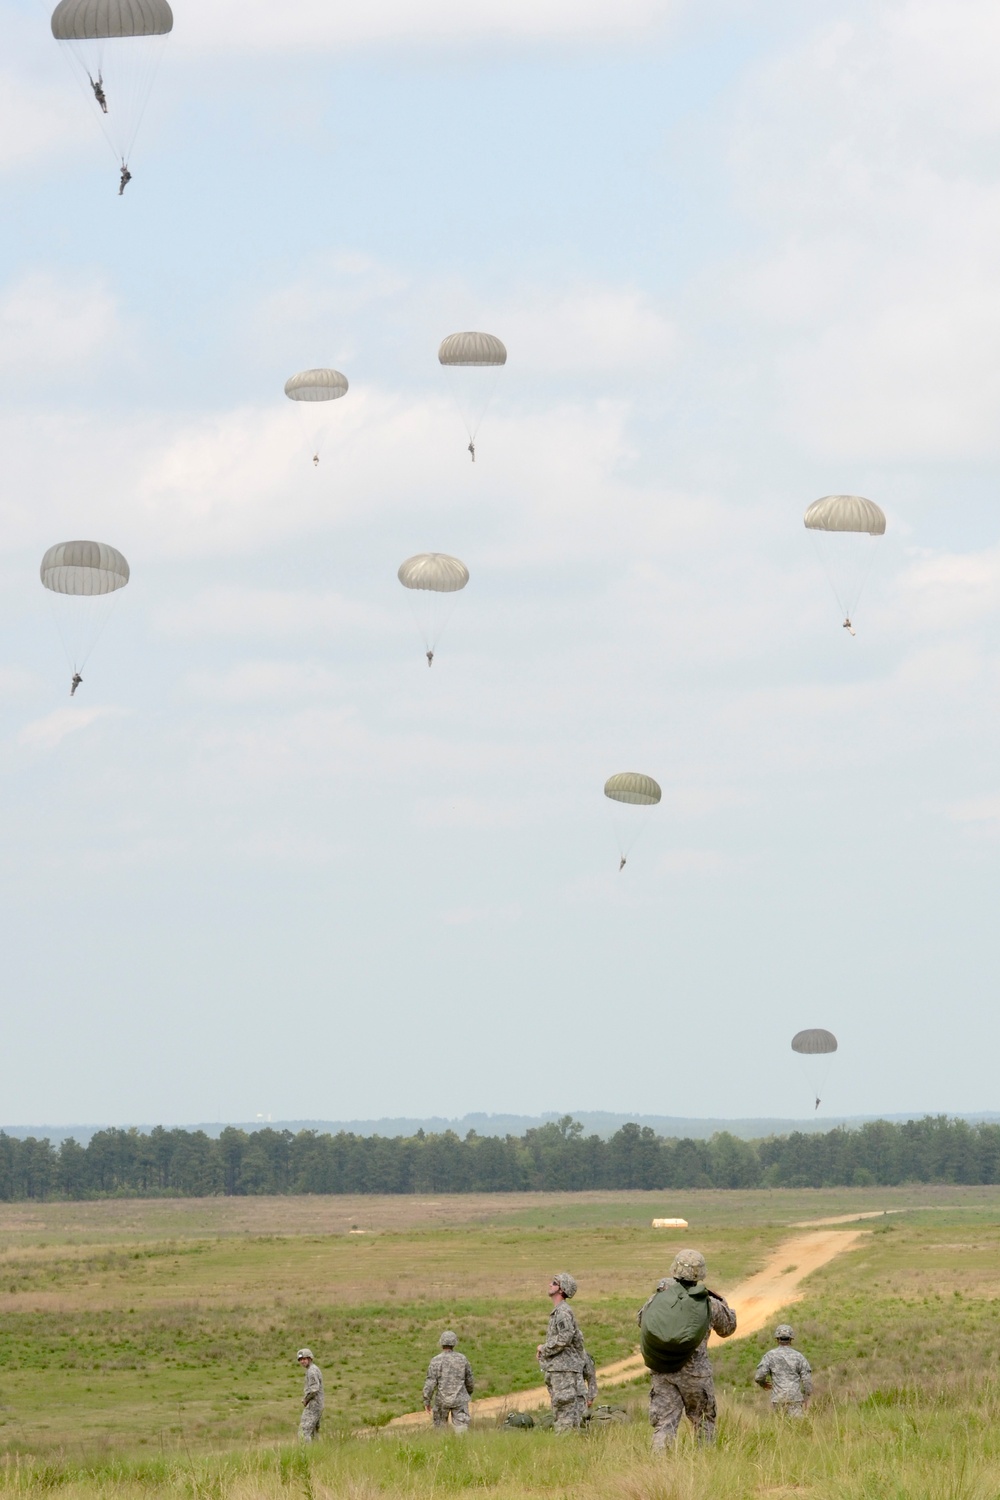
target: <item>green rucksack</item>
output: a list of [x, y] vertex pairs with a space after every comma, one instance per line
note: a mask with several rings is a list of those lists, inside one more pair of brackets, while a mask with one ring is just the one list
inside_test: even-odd
[[517, 1429], [529, 1429], [535, 1427], [535, 1422], [530, 1413], [518, 1411], [513, 1411], [507, 1414], [503, 1425], [508, 1428]]
[[657, 1292], [642, 1314], [640, 1348], [646, 1366], [656, 1373], [674, 1373], [682, 1366], [706, 1336], [710, 1330], [709, 1292], [701, 1282], [689, 1287], [671, 1279], [662, 1291]]

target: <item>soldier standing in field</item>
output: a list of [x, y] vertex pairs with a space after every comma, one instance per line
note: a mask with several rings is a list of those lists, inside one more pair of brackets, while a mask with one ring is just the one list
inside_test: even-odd
[[582, 1394], [584, 1365], [586, 1353], [581, 1332], [568, 1302], [577, 1291], [577, 1283], [569, 1273], [559, 1272], [551, 1281], [548, 1292], [552, 1305], [545, 1341], [537, 1346], [536, 1355], [549, 1392], [556, 1432], [561, 1433], [580, 1428], [582, 1420], [584, 1400]]
[[715, 1438], [717, 1409], [711, 1365], [707, 1353], [708, 1334], [713, 1331], [721, 1337], [728, 1337], [736, 1331], [736, 1314], [719, 1294], [710, 1292], [702, 1285], [707, 1271], [704, 1256], [696, 1250], [686, 1249], [678, 1252], [671, 1267], [670, 1276], [658, 1283], [657, 1291], [641, 1308], [638, 1315], [640, 1330], [643, 1325], [643, 1316], [658, 1294], [670, 1288], [673, 1282], [706, 1302], [708, 1327], [696, 1348], [674, 1369], [668, 1372], [651, 1371], [650, 1420], [653, 1430], [653, 1452], [661, 1452], [674, 1443], [682, 1416], [687, 1414], [701, 1443], [712, 1443]]
[[299, 1433], [300, 1440], [310, 1443], [318, 1433], [324, 1406], [324, 1394], [322, 1372], [315, 1362], [311, 1349], [303, 1348], [298, 1351], [296, 1358], [298, 1365], [305, 1370], [305, 1379]]
[[791, 1347], [795, 1333], [790, 1325], [782, 1324], [775, 1329], [776, 1348], [767, 1351], [761, 1360], [754, 1375], [755, 1382], [766, 1389], [770, 1385], [772, 1410], [777, 1413], [799, 1418], [805, 1414], [812, 1392], [812, 1369], [806, 1357]]
[[425, 1410], [433, 1413], [434, 1428], [447, 1428], [450, 1414], [453, 1429], [456, 1434], [463, 1434], [468, 1430], [470, 1422], [469, 1399], [474, 1390], [474, 1378], [468, 1359], [456, 1349], [457, 1337], [454, 1332], [447, 1330], [440, 1337], [441, 1353], [434, 1356], [430, 1362], [423, 1390], [423, 1401]]

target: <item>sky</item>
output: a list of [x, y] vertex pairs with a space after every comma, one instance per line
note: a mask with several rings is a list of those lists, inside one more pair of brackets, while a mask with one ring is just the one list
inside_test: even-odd
[[[827, 1026], [841, 1042], [823, 1097], [832, 1114], [997, 1109], [1000, 825], [1000, 93], [1000, 11], [984, 1], [428, 0], [376, 0], [349, 13], [322, 0], [179, 0], [123, 195], [94, 107], [50, 34], [43, 0], [4, 0], [0, 105], [0, 760], [0, 963], [4, 1060], [0, 1119], [15, 1122], [334, 1119], [582, 1109], [718, 1117], [803, 1116], [813, 1093], [788, 1044], [800, 1027]], [[79, 536], [119, 547], [132, 568], [76, 694], [37, 567], [47, 546]], [[829, 492], [868, 495], [888, 516], [850, 638], [801, 516]], [[462, 328], [496, 333], [509, 351], [471, 461], [436, 346]], [[424, 550], [458, 555], [471, 571], [429, 671], [397, 566]], [[663, 788], [622, 871], [604, 781], [625, 769], [651, 774]], [[331, 365], [349, 377], [312, 464], [318, 419], [282, 394], [291, 373]]]

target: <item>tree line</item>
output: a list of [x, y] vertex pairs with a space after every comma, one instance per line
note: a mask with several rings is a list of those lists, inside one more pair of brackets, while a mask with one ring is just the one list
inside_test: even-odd
[[881, 1121], [814, 1134], [800, 1132], [748, 1141], [723, 1131], [706, 1140], [663, 1138], [649, 1128], [627, 1123], [608, 1140], [584, 1133], [581, 1125], [568, 1116], [515, 1137], [459, 1136], [453, 1132], [390, 1137], [264, 1129], [248, 1132], [228, 1127], [215, 1139], [204, 1132], [157, 1127], [148, 1132], [112, 1128], [97, 1132], [85, 1147], [70, 1137], [56, 1147], [47, 1139], [18, 1139], [0, 1131], [0, 1197], [1, 1201], [127, 1197], [292, 1194], [358, 1194], [650, 1189], [866, 1186], [917, 1182], [987, 1184], [1000, 1182], [1000, 1125], [929, 1116], [898, 1124]]

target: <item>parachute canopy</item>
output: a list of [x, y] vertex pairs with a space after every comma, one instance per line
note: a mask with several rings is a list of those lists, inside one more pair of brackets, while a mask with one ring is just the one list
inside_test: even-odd
[[54, 545], [47, 550], [43, 557], [40, 569], [40, 577], [45, 588], [62, 595], [90, 597], [113, 593], [127, 584], [130, 576], [129, 565], [121, 553], [109, 545], [93, 541], [77, 540]]
[[800, 1054], [809, 1055], [832, 1054], [838, 1050], [837, 1038], [829, 1031], [821, 1028], [801, 1030], [793, 1038], [791, 1044], [792, 1050]]
[[658, 804], [661, 799], [661, 789], [657, 782], [650, 777], [641, 773], [629, 772], [615, 774], [606, 781], [604, 788], [604, 795], [615, 801], [633, 805], [650, 806]]
[[452, 334], [443, 340], [438, 351], [439, 361], [442, 365], [454, 367], [497, 367], [505, 365], [507, 357], [506, 348], [499, 338], [487, 333], [470, 331]]
[[438, 351], [439, 362], [444, 367], [455, 403], [469, 439], [468, 450], [474, 463], [476, 454], [476, 439], [479, 427], [491, 402], [500, 371], [506, 362], [507, 351], [500, 339], [488, 333], [469, 331], [452, 334], [443, 340]]
[[815, 531], [866, 533], [871, 536], [882, 536], [886, 529], [886, 518], [879, 506], [864, 497], [852, 495], [830, 495], [815, 501], [807, 508], [804, 518], [805, 528]]
[[284, 388], [286, 396], [295, 401], [304, 402], [323, 402], [338, 399], [346, 393], [349, 387], [346, 377], [338, 371], [332, 369], [318, 368], [303, 371], [293, 376], [286, 381]]
[[430, 553], [416, 555], [403, 562], [398, 569], [398, 579], [407, 589], [428, 590], [440, 593], [454, 593], [464, 588], [469, 580], [469, 570], [460, 560], [447, 554]]
[[823, 566], [843, 615], [843, 627], [854, 634], [852, 619], [875, 557], [875, 544], [886, 530], [886, 518], [880, 507], [864, 497], [853, 495], [830, 495], [813, 502], [805, 512], [804, 523], [813, 538]]
[[173, 26], [173, 14], [167, 0], [60, 0], [51, 17], [52, 36], [61, 41], [77, 41], [132, 37], [160, 36], [169, 33]]
[[87, 540], [73, 540], [54, 545], [44, 553], [40, 568], [41, 581], [47, 592], [53, 615], [68, 661], [76, 673], [84, 665], [97, 642], [113, 610], [118, 593], [129, 581], [130, 573], [128, 562], [116, 548], [103, 543]]

